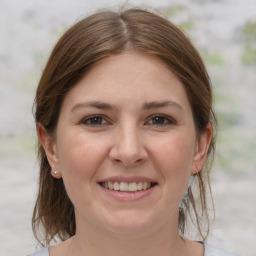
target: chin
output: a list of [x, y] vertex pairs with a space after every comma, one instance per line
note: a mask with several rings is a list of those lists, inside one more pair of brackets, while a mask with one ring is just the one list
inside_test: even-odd
[[112, 219], [108, 219], [107, 224], [104, 226], [112, 232], [117, 234], [128, 238], [131, 237], [138, 237], [153, 230], [156, 222], [153, 217], [154, 216], [149, 216], [136, 211], [126, 211], [128, 212], [123, 212], [116, 215]]

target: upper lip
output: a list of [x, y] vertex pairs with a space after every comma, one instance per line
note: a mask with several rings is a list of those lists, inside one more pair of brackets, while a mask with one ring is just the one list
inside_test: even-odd
[[125, 176], [110, 176], [112, 177], [108, 177], [100, 180], [99, 183], [104, 182], [116, 182], [114, 181], [119, 182], [124, 182], [128, 183], [135, 182], [146, 182], [157, 183], [156, 181], [150, 178], [138, 176], [133, 176], [129, 177]]

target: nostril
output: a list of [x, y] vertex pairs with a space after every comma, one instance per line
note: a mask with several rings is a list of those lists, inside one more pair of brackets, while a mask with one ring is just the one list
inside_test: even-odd
[[117, 159], [114, 159], [112, 160], [118, 163], [121, 163], [122, 161], [121, 160], [116, 158]]
[[142, 159], [138, 159], [133, 163], [136, 164], [141, 164], [145, 162], [145, 159], [144, 159], [140, 158]]
[[148, 155], [146, 150], [142, 144], [137, 140], [133, 139], [134, 140], [128, 140], [129, 138], [124, 139], [124, 138], [118, 142], [114, 143], [113, 147], [110, 149], [109, 156], [112, 161], [116, 163], [121, 163], [125, 166], [132, 166], [136, 164], [140, 164], [144, 162], [147, 159]]

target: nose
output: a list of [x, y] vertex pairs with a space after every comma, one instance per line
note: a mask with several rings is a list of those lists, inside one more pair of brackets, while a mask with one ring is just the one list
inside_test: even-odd
[[126, 167], [132, 167], [145, 162], [148, 157], [148, 154], [145, 146], [145, 142], [139, 128], [134, 125], [127, 125], [122, 127], [118, 128], [118, 130], [115, 134], [115, 137], [112, 143], [113, 143], [109, 153], [109, 156], [113, 162], [119, 163]]

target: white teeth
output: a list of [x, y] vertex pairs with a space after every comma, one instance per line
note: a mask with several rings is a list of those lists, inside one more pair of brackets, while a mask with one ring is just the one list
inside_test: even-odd
[[116, 182], [118, 181], [113, 182], [109, 181], [110, 182], [103, 182], [101, 183], [103, 187], [104, 187], [111, 190], [127, 192], [134, 192], [149, 189], [152, 185], [152, 183], [150, 182], [137, 182], [139, 183], [133, 182], [129, 183], [125, 182]]
[[120, 186], [118, 182], [114, 182], [113, 187], [114, 190], [119, 190], [120, 188]]
[[143, 182], [142, 186], [143, 190], [146, 190], [148, 186], [147, 182]]
[[130, 183], [129, 182], [129, 186], [128, 190], [132, 192], [134, 192], [138, 190], [137, 188], [137, 184], [134, 182]]
[[113, 190], [113, 184], [110, 180], [108, 183], [108, 187], [106, 187], [112, 190]]
[[120, 191], [128, 191], [129, 189], [129, 184], [125, 182], [120, 182]]
[[142, 190], [142, 182], [139, 182], [137, 185], [137, 189], [140, 190]]

